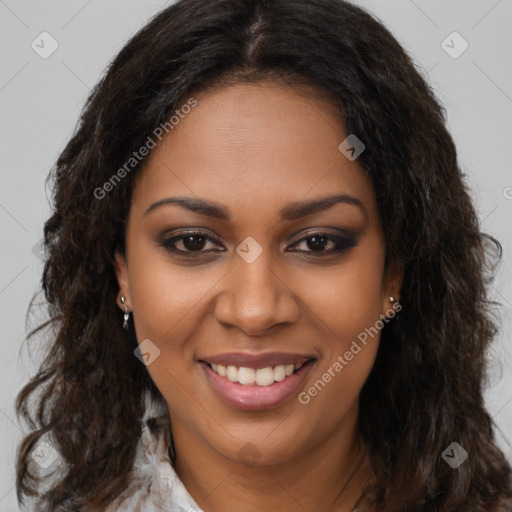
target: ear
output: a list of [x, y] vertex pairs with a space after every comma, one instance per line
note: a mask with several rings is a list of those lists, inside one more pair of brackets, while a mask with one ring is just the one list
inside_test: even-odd
[[385, 271], [383, 286], [382, 309], [382, 315], [389, 316], [390, 309], [393, 312], [399, 303], [404, 271], [403, 265], [397, 262], [389, 262]]
[[[115, 272], [117, 280], [119, 286], [119, 290], [117, 298], [117, 303], [122, 311], [125, 311], [125, 305], [126, 305], [130, 311], [132, 309], [131, 304], [130, 290], [129, 283], [128, 270], [126, 260], [124, 256], [120, 252], [116, 250], [114, 257], [115, 259]], [[125, 304], [123, 305], [120, 298], [124, 296], [125, 298]]]

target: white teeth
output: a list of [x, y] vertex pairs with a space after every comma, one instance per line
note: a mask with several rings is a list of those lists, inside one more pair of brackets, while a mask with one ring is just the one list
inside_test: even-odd
[[268, 386], [274, 383], [274, 372], [273, 368], [269, 367], [268, 368], [258, 369], [256, 372], [256, 382], [258, 386]]
[[[286, 376], [286, 369], [285, 365], [279, 365], [274, 368], [274, 380], [278, 382], [283, 380]], [[292, 372], [293, 374], [293, 369]]]
[[234, 382], [238, 382], [238, 368], [233, 366], [227, 366], [227, 377], [230, 381]]
[[255, 385], [264, 387], [272, 385], [275, 382], [279, 382], [283, 380], [294, 373], [294, 371], [300, 369], [304, 363], [296, 364], [280, 365], [273, 367], [268, 367], [255, 370], [256, 369], [245, 367], [227, 366], [211, 363], [211, 369], [222, 377], [225, 377], [232, 382], [237, 382], [243, 385]]
[[252, 368], [241, 367], [238, 371], [238, 383], [246, 385], [253, 385], [256, 379], [256, 371]]

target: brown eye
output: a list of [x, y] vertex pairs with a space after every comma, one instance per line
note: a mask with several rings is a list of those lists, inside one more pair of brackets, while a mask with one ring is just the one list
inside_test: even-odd
[[167, 250], [179, 253], [194, 253], [219, 252], [219, 250], [207, 246], [210, 244], [216, 246], [220, 245], [213, 238], [202, 232], [188, 232], [168, 238], [166, 238], [161, 241], [161, 245]]
[[328, 233], [313, 233], [301, 239], [293, 244], [293, 247], [299, 247], [302, 243], [305, 249], [292, 249], [296, 252], [315, 253], [319, 253], [319, 255], [337, 253], [355, 246], [357, 242], [356, 238], [352, 236], [339, 236]]
[[330, 243], [336, 245], [332, 240], [325, 236], [314, 235], [305, 239], [307, 247], [312, 251], [319, 251], [326, 250], [326, 246]]
[[188, 235], [182, 238], [183, 245], [187, 251], [199, 251], [203, 249], [207, 241], [205, 237], [198, 235]]

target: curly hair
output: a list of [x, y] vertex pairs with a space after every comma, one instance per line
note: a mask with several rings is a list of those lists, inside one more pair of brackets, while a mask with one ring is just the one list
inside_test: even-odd
[[[155, 15], [120, 51], [86, 101], [76, 130], [52, 169], [53, 193], [52, 214], [43, 228], [46, 254], [42, 283], [50, 319], [30, 334], [49, 328], [52, 340], [39, 371], [17, 395], [16, 411], [32, 428], [19, 445], [17, 457], [17, 493], [20, 503], [36, 495], [40, 511], [77, 510], [88, 505], [102, 511], [127, 485], [141, 429], [145, 393], [162, 398], [147, 371], [132, 354], [138, 344], [131, 328], [128, 342], [120, 324], [114, 263], [115, 250], [124, 251], [126, 223], [134, 182], [148, 158], [144, 158], [101, 200], [95, 192], [191, 94], [210, 88], [238, 82], [283, 81], [291, 87], [303, 81], [326, 92], [341, 112], [347, 132], [356, 134], [367, 146], [358, 161], [371, 178], [384, 230], [387, 262], [397, 261], [404, 267], [400, 315], [384, 327], [375, 364], [361, 392], [359, 428], [369, 452], [376, 483], [368, 492], [379, 512], [450, 511], [494, 512], [512, 510], [511, 468], [495, 444], [492, 420], [485, 408], [481, 389], [485, 380], [486, 351], [498, 331], [487, 289], [501, 255], [501, 245], [482, 231], [458, 162], [454, 143], [445, 126], [445, 111], [409, 56], [386, 28], [367, 11], [341, 0], [181, 0]], [[47, 434], [65, 463], [66, 472], [51, 481], [31, 469], [30, 453]], [[471, 455], [455, 472], [440, 456], [454, 440]]]

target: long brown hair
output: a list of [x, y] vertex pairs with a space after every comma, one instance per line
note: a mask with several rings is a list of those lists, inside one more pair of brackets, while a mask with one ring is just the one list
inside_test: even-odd
[[[75, 132], [53, 168], [53, 212], [45, 225], [46, 259], [42, 283], [51, 318], [37, 333], [47, 332], [48, 351], [39, 371], [17, 396], [17, 410], [33, 430], [19, 445], [17, 464], [17, 493], [20, 501], [34, 496], [41, 511], [77, 510], [86, 504], [101, 510], [126, 487], [141, 430], [144, 392], [162, 398], [144, 366], [132, 355], [136, 344], [132, 328], [129, 335], [122, 331], [113, 258], [116, 249], [124, 250], [125, 225], [135, 178], [145, 164], [145, 157], [100, 199], [97, 191], [195, 90], [233, 81], [284, 80], [289, 83], [308, 82], [326, 91], [339, 107], [348, 133], [354, 133], [367, 145], [359, 160], [374, 185], [385, 235], [387, 261], [398, 261], [405, 267], [400, 316], [383, 328], [376, 363], [360, 395], [360, 430], [369, 451], [377, 485], [368, 491], [381, 512], [511, 511], [511, 469], [493, 441], [493, 424], [482, 399], [485, 353], [497, 331], [486, 289], [502, 247], [482, 232], [457, 162], [456, 150], [445, 125], [444, 110], [403, 49], [385, 27], [364, 10], [342, 0], [182, 0], [161, 11], [120, 51], [88, 99]], [[48, 437], [59, 453], [61, 474], [45, 477], [34, 470], [30, 455], [37, 444]], [[469, 453], [468, 459], [455, 471], [442, 459], [442, 452], [455, 441]]]

